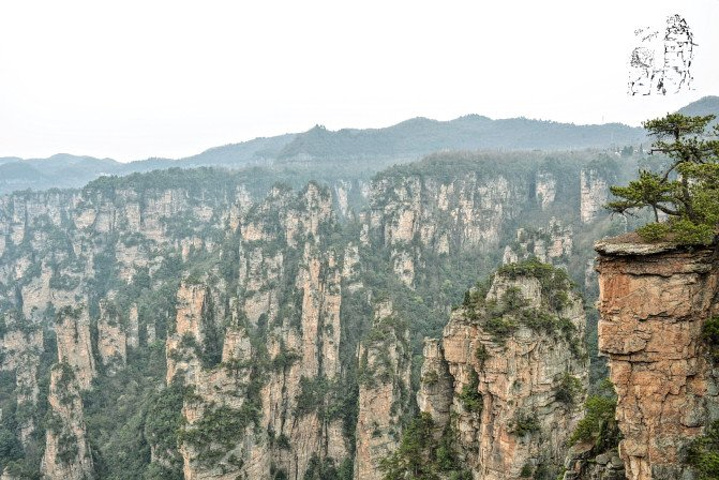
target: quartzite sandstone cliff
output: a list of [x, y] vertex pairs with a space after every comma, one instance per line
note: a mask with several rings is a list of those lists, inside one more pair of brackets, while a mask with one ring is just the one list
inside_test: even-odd
[[[431, 414], [441, 432], [449, 424], [457, 439], [458, 458], [477, 480], [507, 480], [560, 471], [569, 437], [582, 414], [581, 405], [587, 384], [586, 363], [583, 344], [585, 320], [582, 302], [568, 288], [568, 284], [557, 281], [564, 302], [553, 306], [546, 285], [530, 273], [515, 274], [505, 272], [496, 274], [488, 291], [471, 291], [464, 306], [453, 312], [440, 342], [429, 339], [425, 341], [421, 388], [418, 394], [419, 410]], [[550, 272], [551, 266], [538, 267]]]
[[[498, 256], [527, 221], [533, 233], [556, 217], [563, 219], [528, 242], [518, 242], [518, 259], [532, 252], [558, 264], [587, 263], [575, 250], [583, 234], [570, 226], [580, 221], [582, 158], [561, 176], [550, 158], [542, 166], [505, 172], [483, 157], [460, 159], [450, 175], [431, 164], [393, 170], [369, 183], [339, 180], [329, 188], [312, 183], [298, 194], [271, 181], [206, 170], [160, 172], [126, 179], [103, 179], [79, 191], [23, 192], [0, 198], [0, 317], [3, 355], [0, 379], [16, 391], [2, 398], [4, 427], [23, 446], [26, 466], [38, 472], [43, 450], [49, 455], [43, 468], [49, 478], [116, 467], [121, 449], [138, 448], [150, 471], [182, 463], [187, 478], [259, 478], [282, 473], [293, 479], [330, 470], [367, 471], [401, 434], [400, 420], [409, 404], [408, 359], [417, 350], [419, 329], [437, 331], [445, 312], [467, 286], [499, 261]], [[66, 365], [74, 376], [73, 420], [59, 408], [57, 430], [73, 435], [79, 454], [51, 457], [55, 438], [43, 420], [49, 407], [51, 365]], [[180, 428], [165, 428], [162, 442], [141, 428], [132, 435], [123, 433], [163, 402], [176, 378], [184, 381]], [[388, 301], [411, 335], [396, 329], [394, 338], [410, 347], [371, 341], [374, 312]], [[113, 432], [102, 430], [101, 411], [89, 409], [82, 398], [106, 395], [107, 409], [136, 408], [127, 418], [113, 418]], [[366, 354], [368, 364], [385, 365], [399, 381], [358, 384], [357, 373]], [[202, 440], [226, 413], [239, 421], [223, 445]], [[146, 375], [129, 402], [118, 382], [139, 367]], [[82, 439], [90, 438], [98, 463], [87, 462]], [[605, 180], [596, 175], [585, 181], [590, 190]], [[370, 203], [364, 212], [352, 210], [362, 197]], [[592, 221], [603, 228], [601, 215]]]
[[598, 243], [600, 299], [599, 348], [609, 359], [611, 378], [618, 394], [617, 419], [624, 438], [619, 449], [629, 480], [663, 480], [693, 478], [687, 466], [683, 464], [689, 442], [703, 432], [705, 426], [719, 417], [719, 394], [716, 373], [708, 359], [706, 348], [702, 339], [702, 327], [707, 320], [718, 313], [719, 267], [714, 250], [679, 249], [668, 245], [650, 245], [619, 240]]

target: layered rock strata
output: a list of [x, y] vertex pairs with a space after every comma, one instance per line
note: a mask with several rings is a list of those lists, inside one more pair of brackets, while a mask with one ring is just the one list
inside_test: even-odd
[[368, 338], [359, 348], [359, 409], [356, 432], [356, 454], [354, 468], [354, 479], [380, 480], [384, 477], [380, 467], [381, 461], [397, 449], [401, 435], [402, 415], [408, 411], [411, 369], [411, 355], [407, 325], [397, 319], [389, 304], [380, 304], [376, 313], [373, 327]]
[[582, 414], [580, 407], [587, 382], [585, 353], [582, 343], [585, 321], [582, 303], [565, 285], [560, 287], [566, 301], [551, 307], [545, 285], [533, 276], [498, 273], [488, 291], [470, 291], [464, 306], [454, 311], [440, 341], [427, 339], [425, 343], [421, 387], [417, 397], [420, 410], [431, 414], [441, 433], [448, 425], [456, 436], [457, 456], [464, 466], [472, 471], [476, 480], [509, 480], [549, 471], [560, 471], [568, 439]]
[[46, 445], [41, 467], [44, 477], [50, 480], [86, 480], [94, 478], [94, 469], [89, 445], [87, 438], [83, 412], [82, 400], [80, 396], [79, 381], [70, 365], [66, 363], [59, 363], [52, 368], [50, 380], [50, 392], [48, 399], [50, 409], [48, 414], [46, 436]]
[[633, 243], [622, 238], [597, 243], [600, 297], [599, 350], [608, 357], [612, 380], [618, 395], [616, 418], [624, 438], [619, 445], [619, 454], [625, 464], [628, 480], [648, 480], [692, 478], [690, 470], [683, 463], [687, 447], [693, 439], [702, 433], [706, 425], [719, 417], [719, 390], [715, 371], [708, 359], [702, 333], [703, 323], [717, 314], [718, 306], [716, 299], [719, 292], [719, 265], [713, 250], [681, 250], [670, 245]]

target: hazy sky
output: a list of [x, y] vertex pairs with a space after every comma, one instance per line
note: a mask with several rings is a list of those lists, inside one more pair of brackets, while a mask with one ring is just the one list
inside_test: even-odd
[[[193, 154], [210, 147], [289, 132], [302, 132], [319, 123], [330, 129], [383, 127], [417, 116], [446, 120], [473, 113], [499, 118], [519, 116], [577, 123], [623, 122], [636, 125], [706, 95], [719, 93], [719, 0], [608, 0], [595, 2], [548, 0], [502, 1], [361, 1], [267, 0], [262, 1], [68, 0], [0, 0], [0, 156], [43, 157], [60, 152], [108, 157], [125, 162], [155, 156], [176, 158]], [[666, 16], [677, 13], [685, 17], [697, 44], [693, 63], [694, 91], [678, 95], [630, 97], [627, 92], [630, 53], [637, 42], [633, 30], [649, 26], [664, 28]]]

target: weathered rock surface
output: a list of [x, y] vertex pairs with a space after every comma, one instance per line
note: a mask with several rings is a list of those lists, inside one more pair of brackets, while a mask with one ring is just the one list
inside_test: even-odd
[[78, 380], [71, 366], [66, 363], [61, 363], [54, 366], [51, 373], [49, 401], [50, 411], [50, 421], [46, 433], [46, 443], [42, 466], [42, 470], [44, 477], [50, 480], [86, 480], [94, 478], [93, 464], [89, 446], [86, 436], [86, 430]]
[[716, 296], [719, 291], [719, 270], [713, 250], [684, 251], [674, 248], [610, 242], [596, 245], [600, 254], [598, 263], [600, 295], [599, 349], [609, 360], [612, 381], [618, 394], [617, 419], [624, 438], [620, 444], [619, 454], [624, 462], [628, 479], [635, 480], [692, 478], [688, 468], [682, 463], [686, 448], [693, 438], [702, 433], [705, 426], [719, 417], [719, 391], [714, 370], [708, 362], [701, 336], [703, 323], [717, 312]]
[[555, 176], [552, 173], [539, 171], [536, 175], [535, 186], [535, 193], [536, 199], [542, 210], [546, 210], [549, 209], [555, 200], [556, 194], [557, 184]]
[[[582, 413], [580, 408], [587, 379], [582, 343], [585, 320], [581, 301], [570, 292], [567, 303], [558, 312], [548, 308], [539, 279], [529, 276], [513, 277], [497, 274], [485, 298], [477, 298], [478, 306], [465, 306], [453, 312], [444, 332], [441, 344], [434, 340], [425, 341], [425, 362], [422, 369], [422, 384], [417, 398], [421, 411], [430, 413], [442, 432], [448, 424], [456, 434], [458, 457], [464, 466], [472, 471], [475, 479], [488, 480], [518, 479], [540, 468], [558, 468], [563, 462], [568, 439]], [[508, 301], [508, 295], [522, 297], [523, 305], [519, 311], [505, 313], [504, 320], [509, 321], [518, 315], [540, 316], [540, 312], [568, 319], [563, 333], [549, 330], [538, 331], [520, 322], [507, 337], [499, 338], [488, 325], [486, 316], [475, 317], [473, 309], [489, 309]], [[558, 392], [570, 386], [573, 393], [567, 397]]]
[[101, 359], [109, 375], [114, 375], [118, 369], [125, 366], [127, 357], [127, 340], [126, 335], [122, 327], [121, 318], [114, 305], [110, 305], [106, 302], [100, 302], [100, 317], [97, 324], [98, 332], [98, 350]]
[[540, 228], [535, 230], [531, 229], [521, 228], [517, 231], [517, 238], [515, 244], [506, 246], [503, 256], [503, 264], [513, 263], [535, 257], [542, 262], [557, 265], [566, 264], [572, 252], [573, 246], [573, 230], [571, 226], [564, 226], [561, 221], [551, 217], [548, 227]]
[[90, 388], [92, 380], [96, 374], [95, 360], [93, 354], [90, 331], [90, 319], [86, 306], [80, 305], [76, 307], [67, 306], [58, 311], [55, 330], [57, 338], [58, 358], [59, 363], [65, 363], [71, 367], [76, 378], [78, 387], [82, 390], [86, 390]]
[[398, 447], [401, 436], [401, 417], [408, 410], [411, 372], [411, 355], [407, 327], [393, 316], [391, 305], [385, 304], [378, 307], [375, 317], [373, 329], [368, 340], [360, 346], [358, 354], [360, 368], [359, 409], [356, 433], [356, 452], [354, 468], [354, 479], [381, 480], [384, 476], [379, 467], [381, 461], [392, 453]]
[[[8, 330], [0, 341], [0, 357], [2, 361], [0, 365], [0, 371], [14, 372], [16, 389], [15, 391], [17, 408], [30, 412], [37, 408], [40, 392], [38, 381], [38, 370], [43, 349], [44, 333], [38, 326], [29, 327], [21, 324], [23, 320], [9, 313], [2, 318]], [[31, 437], [37, 426], [33, 416], [27, 415], [19, 423], [19, 438], [24, 447], [28, 447]]]
[[590, 168], [581, 172], [581, 204], [580, 211], [581, 221], [586, 224], [595, 220], [603, 209], [603, 206], [607, 201], [609, 194], [609, 185], [606, 178], [597, 170]]
[[[215, 289], [204, 286], [182, 286], [178, 294], [176, 333], [168, 338], [168, 383], [179, 373], [194, 390], [193, 399], [184, 403], [183, 414], [187, 423], [185, 440], [180, 449], [184, 462], [184, 474], [186, 479], [268, 479], [281, 470], [291, 480], [302, 479], [314, 461], [340, 463], [350, 456], [340, 417], [329, 415], [330, 390], [336, 390], [340, 384], [340, 315], [343, 265], [334, 252], [325, 250], [325, 232], [331, 231], [334, 220], [329, 192], [311, 183], [299, 196], [278, 188], [272, 191], [267, 200], [248, 212], [244, 223], [239, 226], [242, 236], [239, 249], [239, 288], [242, 295], [229, 301], [229, 325], [224, 329], [221, 363], [215, 366], [203, 362], [200, 354], [212, 340], [202, 331], [221, 316], [219, 312], [207, 310], [206, 306]], [[237, 424], [231, 437], [223, 439], [204, 438], [219, 418]], [[350, 249], [347, 269], [356, 268], [357, 252]]]
[[591, 444], [579, 444], [572, 447], [569, 452], [565, 464], [567, 470], [563, 476], [563, 480], [626, 480], [624, 464], [615, 449], [614, 450], [595, 456], [593, 452], [593, 445]]
[[[406, 366], [401, 351], [369, 342], [356, 349], [370, 328], [377, 299], [418, 292], [411, 300], [423, 310], [449, 310], [449, 298], [465, 279], [437, 270], [443, 260], [468, 259], [461, 268], [470, 272], [477, 258], [491, 258], [507, 244], [527, 214], [541, 216], [544, 228], [560, 204], [578, 220], [580, 166], [572, 167], [571, 181], [564, 182], [549, 158], [539, 169], [499, 169], [482, 156], [459, 161], [458, 168], [394, 170], [370, 183], [340, 180], [329, 188], [312, 183], [298, 195], [286, 187], [226, 182], [222, 175], [193, 171], [188, 178], [211, 178], [200, 185], [188, 181], [183, 172], [101, 181], [74, 192], [24, 192], [0, 198], [0, 312], [19, 311], [27, 322], [24, 336], [7, 330], [4, 346], [25, 342], [34, 347], [5, 355], [3, 369], [15, 373], [17, 408], [43, 404], [54, 348], [42, 355], [39, 350], [57, 340], [59, 356], [72, 369], [80, 392], [99, 384], [112, 386], [123, 375], [126, 362], [134, 367], [157, 354], [158, 341], [166, 344], [167, 372], [155, 370], [143, 393], [152, 394], [177, 377], [186, 387], [182, 416], [186, 423], [178, 453], [173, 428], [160, 451], [150, 444], [152, 463], [176, 468], [182, 456], [186, 478], [267, 478], [270, 474], [298, 480], [320, 465], [367, 472], [399, 439], [398, 419], [405, 411]], [[549, 234], [518, 252], [518, 259], [534, 255], [565, 265], [570, 251], [582, 241], [580, 232], [568, 228], [572, 221], [560, 215], [563, 225], [551, 223]], [[393, 380], [357, 390], [355, 374], [358, 350], [379, 369], [388, 357]], [[455, 384], [446, 361], [437, 359], [438, 381], [425, 403], [437, 416], [450, 413], [438, 395]], [[205, 441], [201, 436], [220, 424], [233, 426], [229, 442]], [[39, 421], [16, 430], [23, 445], [30, 437], [37, 444]], [[358, 456], [354, 465], [355, 407], [361, 396]], [[113, 445], [94, 435], [90, 440], [104, 442], [92, 455], [113, 455]], [[443, 291], [442, 299], [422, 297], [429, 284]], [[98, 426], [92, 409], [85, 412], [91, 437]], [[469, 380], [467, 368], [455, 373], [458, 390]], [[362, 213], [352, 211], [355, 205], [368, 201], [371, 207]], [[265, 187], [270, 194], [262, 201], [251, 197]], [[335, 217], [344, 217], [349, 228], [343, 229]], [[15, 400], [3, 398], [3, 410]]]
[[517, 200], [524, 192], [525, 185], [513, 185], [503, 176], [484, 177], [476, 174], [468, 174], [449, 183], [442, 182], [432, 178], [407, 177], [398, 185], [382, 178], [374, 184], [370, 206], [369, 231], [373, 238], [391, 249], [391, 261], [394, 271], [405, 284], [411, 287], [414, 283], [416, 270], [421, 266], [421, 254], [419, 249], [412, 246], [415, 240], [425, 249], [440, 254], [451, 254], [463, 248], [477, 248], [485, 252], [498, 247], [503, 225], [518, 214]]

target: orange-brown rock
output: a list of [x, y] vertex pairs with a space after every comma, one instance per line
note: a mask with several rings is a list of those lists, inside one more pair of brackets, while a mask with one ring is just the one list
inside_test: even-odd
[[392, 305], [387, 302], [379, 305], [375, 315], [373, 333], [367, 341], [359, 347], [360, 380], [356, 434], [356, 452], [354, 468], [354, 479], [381, 480], [384, 474], [380, 469], [380, 462], [398, 448], [401, 435], [401, 418], [408, 408], [411, 370], [411, 355], [407, 327], [393, 318]]
[[[425, 341], [422, 381], [417, 399], [421, 411], [431, 414], [441, 433], [448, 425], [454, 433], [458, 458], [477, 480], [505, 480], [520, 479], [540, 468], [559, 472], [566, 451], [568, 439], [581, 415], [581, 404], [587, 381], [587, 373], [582, 344], [585, 320], [581, 299], [566, 290], [568, 301], [557, 311], [548, 306], [540, 280], [531, 276], [509, 276], [497, 273], [485, 298], [475, 291], [470, 294], [479, 297], [479, 318], [474, 318], [469, 305], [454, 311], [444, 331], [441, 343], [431, 339]], [[492, 314], [482, 313], [482, 309], [496, 309], [507, 302], [507, 295], [519, 295], [522, 299], [520, 310], [508, 310], [499, 319], [514, 325], [510, 334], [502, 338], [487, 324]], [[522, 323], [524, 318], [550, 315], [567, 320], [563, 334], [547, 329], [536, 330]], [[573, 398], [557, 395], [565, 381], [574, 389]]]
[[64, 307], [58, 311], [55, 330], [57, 335], [58, 361], [62, 363], [64, 362], [71, 366], [77, 379], [77, 384], [81, 390], [90, 389], [92, 380], [96, 374], [95, 362], [91, 343], [90, 320], [87, 308], [83, 305]]
[[100, 357], [104, 366], [106, 367], [108, 375], [114, 375], [118, 369], [125, 366], [127, 357], [126, 348], [126, 335], [122, 328], [120, 317], [114, 305], [110, 305], [105, 301], [101, 301], [99, 306], [100, 310], [100, 317], [97, 322], [98, 336], [97, 344]]
[[712, 250], [685, 251], [666, 245], [649, 245], [606, 241], [597, 244], [600, 297], [599, 348], [601, 353], [609, 357], [611, 377], [618, 395], [617, 420], [624, 437], [619, 448], [629, 480], [676, 479], [689, 475], [687, 467], [681, 464], [684, 450], [692, 439], [701, 433], [718, 405], [716, 382], [706, 357], [701, 337], [703, 323], [717, 311], [716, 296], [719, 291], [719, 265]]
[[51, 372], [50, 389], [48, 400], [50, 409], [48, 414], [46, 436], [46, 445], [41, 467], [44, 477], [49, 480], [85, 480], [94, 478], [94, 469], [85, 427], [82, 400], [80, 396], [79, 380], [71, 366], [66, 363], [55, 364]]

